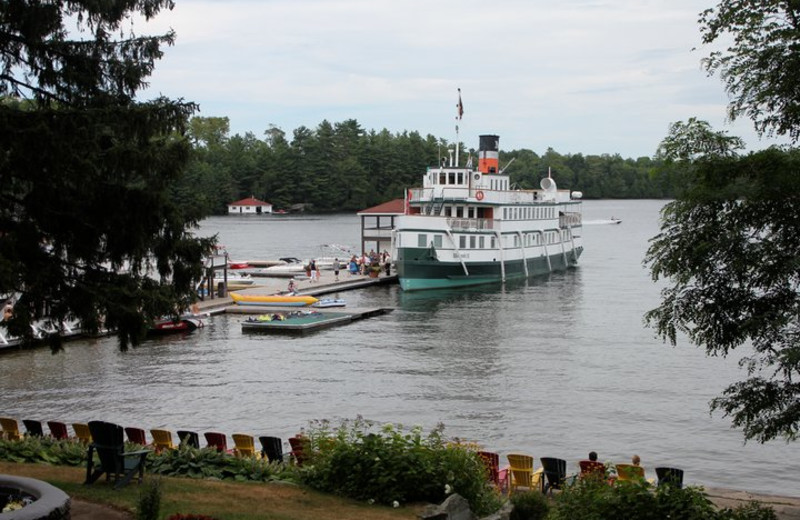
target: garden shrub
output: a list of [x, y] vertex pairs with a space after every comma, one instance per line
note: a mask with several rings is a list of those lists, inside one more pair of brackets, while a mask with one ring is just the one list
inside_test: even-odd
[[543, 494], [537, 491], [528, 491], [516, 493], [511, 497], [511, 501], [513, 508], [510, 514], [510, 520], [541, 520], [546, 518], [550, 507], [548, 500]]
[[161, 506], [162, 494], [161, 481], [157, 477], [146, 481], [140, 490], [137, 505], [136, 516], [137, 520], [158, 520]]
[[245, 481], [300, 481], [295, 467], [289, 464], [271, 463], [264, 459], [257, 459], [253, 457], [234, 457], [218, 451], [214, 448], [205, 448], [199, 449], [183, 444], [175, 449], [150, 454], [147, 459], [146, 467], [148, 472], [168, 476], [185, 477], [199, 479], [211, 479]]
[[658, 520], [666, 518], [689, 520], [775, 520], [774, 511], [759, 504], [749, 504], [732, 510], [728, 509], [718, 511], [700, 487], [691, 487], [680, 488], [668, 485], [655, 488], [646, 482], [626, 481], [610, 485], [600, 479], [581, 479], [573, 484], [565, 487], [562, 493], [555, 497], [555, 506], [551, 512], [549, 519], [558, 520], [584, 519], [588, 520], [612, 518], [646, 520]]
[[718, 520], [778, 520], [773, 507], [765, 506], [755, 501], [750, 502], [739, 506], [733, 509], [727, 508], [720, 511], [718, 515]]
[[46, 463], [56, 465], [79, 466], [85, 464], [87, 453], [87, 446], [79, 442], [71, 440], [58, 440], [48, 437], [26, 436], [19, 440], [0, 439], [0, 460], [19, 463]]
[[388, 424], [379, 429], [374, 424], [359, 417], [352, 421], [345, 420], [334, 431], [328, 421], [313, 422], [307, 435], [307, 460], [302, 468], [301, 474], [306, 484], [319, 490], [370, 502], [376, 502], [384, 504], [418, 502], [440, 503], [451, 493], [458, 493], [469, 502], [471, 510], [479, 516], [498, 510], [503, 501], [486, 478], [485, 466], [473, 447], [449, 443], [443, 438], [443, 426], [438, 427], [425, 436], [419, 426], [405, 432], [401, 425]]

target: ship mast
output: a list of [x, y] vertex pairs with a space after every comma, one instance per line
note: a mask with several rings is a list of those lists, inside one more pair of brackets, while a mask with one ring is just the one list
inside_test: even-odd
[[[461, 98], [461, 91], [458, 87], [458, 98], [456, 122], [455, 128], [456, 134], [456, 140], [455, 163], [455, 167], [459, 167], [459, 151], [460, 147], [459, 132], [459, 128], [458, 121], [462, 120], [463, 112], [463, 104]], [[451, 158], [451, 167], [454, 166]]]

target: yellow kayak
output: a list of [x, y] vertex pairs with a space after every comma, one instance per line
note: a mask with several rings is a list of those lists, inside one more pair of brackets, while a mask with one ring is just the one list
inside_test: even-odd
[[244, 295], [234, 292], [228, 293], [237, 305], [263, 305], [282, 306], [307, 306], [315, 303], [319, 300], [311, 296], [268, 295]]

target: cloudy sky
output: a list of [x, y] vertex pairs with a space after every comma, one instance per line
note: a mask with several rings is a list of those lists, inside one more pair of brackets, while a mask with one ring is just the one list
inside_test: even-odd
[[154, 35], [174, 28], [178, 39], [158, 64], [145, 99], [159, 94], [199, 102], [201, 116], [228, 116], [232, 134], [252, 132], [260, 139], [271, 124], [289, 133], [302, 125], [314, 129], [324, 118], [333, 123], [355, 118], [365, 130], [416, 131], [454, 141], [456, 106], [460, 87], [465, 111], [460, 126], [462, 143], [477, 148], [479, 134], [499, 134], [502, 150], [526, 148], [542, 154], [550, 147], [560, 153], [620, 154], [624, 157], [653, 156], [670, 123], [694, 116], [709, 121], [713, 127], [744, 138], [750, 150], [763, 148], [776, 142], [757, 138], [748, 119], [729, 124], [724, 114], [728, 98], [718, 77], [707, 77], [699, 62], [710, 50], [701, 46], [697, 14], [716, 2], [690, 0], [178, 0], [175, 8], [136, 30]]

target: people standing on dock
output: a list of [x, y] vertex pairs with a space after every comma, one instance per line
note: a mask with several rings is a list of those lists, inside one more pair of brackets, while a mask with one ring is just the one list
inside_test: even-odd
[[320, 269], [318, 264], [314, 260], [314, 271], [315, 271], [314, 275], [315, 281], [319, 282], [320, 280]]
[[310, 262], [305, 266], [305, 270], [307, 279], [311, 280], [312, 267], [312, 263]]
[[297, 284], [294, 277], [292, 277], [289, 282], [288, 286], [287, 291], [290, 295], [296, 295], [297, 293]]
[[366, 252], [364, 252], [361, 259], [361, 274], [363, 275], [367, 275], [368, 273], [368, 268], [370, 264], [370, 259]]
[[338, 258], [334, 258], [333, 267], [335, 279], [336, 282], [340, 281], [339, 280], [340, 264]]
[[355, 255], [353, 255], [350, 260], [348, 269], [351, 276], [357, 274], [359, 271], [358, 261]]
[[388, 251], [384, 250], [383, 254], [382, 255], [382, 263], [384, 267], [385, 272], [387, 276], [390, 276], [391, 266], [391, 260]]
[[309, 272], [310, 278], [312, 283], [318, 281], [319, 277], [319, 271], [317, 267], [316, 262], [313, 258], [309, 264], [310, 268], [310, 274]]

